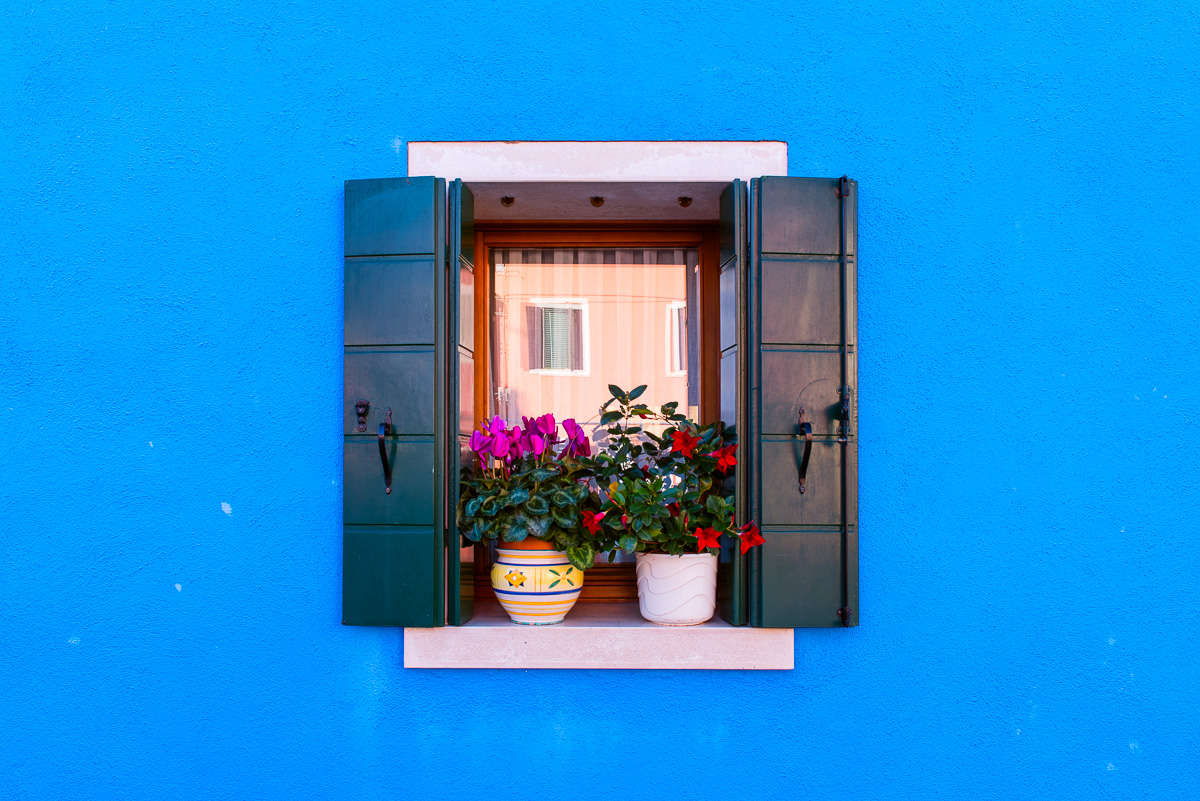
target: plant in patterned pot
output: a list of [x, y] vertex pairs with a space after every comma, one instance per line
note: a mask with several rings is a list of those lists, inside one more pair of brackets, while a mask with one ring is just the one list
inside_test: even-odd
[[[715, 611], [717, 563], [722, 535], [738, 539], [742, 554], [765, 541], [754, 522], [738, 527], [735, 522], [733, 496], [722, 491], [725, 479], [736, 465], [734, 433], [719, 424], [700, 425], [677, 412], [678, 403], [664, 404], [657, 412], [636, 401], [647, 388], [643, 385], [628, 392], [610, 384], [611, 397], [602, 407], [601, 425], [607, 427], [608, 443], [589, 461], [599, 492], [599, 512], [583, 511], [585, 529], [598, 536], [602, 549], [635, 553], [639, 606], [644, 618], [663, 625], [695, 625], [709, 620]], [[663, 428], [659, 434], [647, 429], [647, 422]]]
[[496, 541], [497, 555], [490, 577], [498, 599], [514, 623], [537, 625], [560, 623], [581, 594], [585, 571], [594, 565], [594, 538], [583, 528], [581, 508], [593, 502], [589, 490], [590, 466], [584, 460], [591, 451], [587, 438], [573, 420], [563, 420], [564, 439], [560, 437], [553, 414], [523, 419], [522, 425], [509, 427], [501, 417], [494, 418], [472, 434], [470, 445], [474, 456], [473, 465], [463, 471], [458, 516], [459, 529], [473, 542]]

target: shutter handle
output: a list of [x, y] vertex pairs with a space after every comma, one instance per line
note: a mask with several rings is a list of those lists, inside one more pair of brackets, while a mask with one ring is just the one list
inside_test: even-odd
[[805, 437], [805, 445], [798, 472], [799, 492], [804, 495], [806, 489], [806, 476], [811, 454], [812, 444], [812, 426], [810, 422], [805, 421], [805, 411], [802, 407], [799, 411], [797, 425], [797, 437], [802, 433]]
[[391, 409], [387, 407], [385, 422], [380, 424], [378, 434], [378, 444], [384, 473], [385, 483], [385, 493], [390, 495], [392, 490], [392, 472], [386, 451], [385, 436], [393, 433], [393, 426], [391, 416]]

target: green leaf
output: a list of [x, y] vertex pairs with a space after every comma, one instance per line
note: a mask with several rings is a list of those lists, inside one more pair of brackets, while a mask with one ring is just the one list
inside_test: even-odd
[[535, 516], [527, 518], [526, 524], [530, 535], [542, 539], [547, 539], [552, 520], [549, 516]]
[[608, 388], [614, 399], [618, 399], [619, 400], [624, 398], [625, 394], [623, 390], [614, 384], [609, 384]]
[[677, 401], [673, 401], [663, 405], [660, 409], [661, 414], [668, 417], [676, 412], [679, 402]]
[[477, 515], [484, 499], [478, 496], [468, 500], [464, 508], [464, 511], [467, 517], [472, 518]]
[[559, 468], [555, 466], [544, 466], [533, 471], [530, 475], [534, 482], [540, 483], [549, 479], [559, 474]]
[[580, 571], [586, 571], [594, 566], [595, 551], [591, 543], [584, 542], [579, 545], [567, 548], [566, 553], [569, 563]]
[[530, 515], [535, 516], [546, 515], [549, 511], [550, 507], [546, 499], [539, 496], [533, 496], [522, 505], [522, 509]]
[[572, 505], [575, 501], [572, 495], [563, 489], [555, 491], [551, 496], [550, 500], [556, 507], [565, 508]]
[[579, 518], [578, 514], [571, 514], [571, 510], [566, 510], [552, 509], [550, 517], [553, 523], [564, 530], [571, 530], [577, 528], [579, 524]]
[[508, 508], [522, 503], [528, 499], [530, 494], [528, 488], [524, 487], [517, 487], [509, 492], [505, 499], [504, 506]]
[[637, 542], [636, 538], [631, 535], [624, 535], [618, 541], [618, 547], [626, 553], [633, 553], [636, 548]]
[[506, 527], [501, 533], [501, 538], [506, 542], [519, 542], [524, 540], [529, 534], [528, 530], [524, 525], [516, 524]]
[[583, 502], [588, 497], [589, 493], [588, 487], [584, 484], [575, 484], [571, 491], [574, 497], [577, 502]]
[[600, 425], [607, 425], [623, 418], [622, 412], [616, 411], [610, 411], [603, 414], [600, 421]]
[[706, 507], [710, 513], [716, 515], [722, 513], [724, 504], [722, 500], [716, 496], [710, 496], [706, 500]]
[[647, 385], [640, 385], [631, 391], [628, 396], [630, 401], [636, 399], [642, 395], [647, 388]]
[[633, 434], [640, 433], [642, 430], [640, 426], [631, 426], [633, 427], [626, 428], [625, 431], [626, 434]]

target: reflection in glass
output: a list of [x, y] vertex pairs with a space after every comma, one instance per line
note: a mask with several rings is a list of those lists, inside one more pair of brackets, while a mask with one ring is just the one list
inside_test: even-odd
[[588, 249], [512, 250], [491, 250], [493, 274], [492, 369], [493, 383], [492, 412], [515, 424], [523, 417], [553, 412], [558, 420], [574, 418], [596, 437], [600, 404], [609, 397], [608, 384], [615, 384], [627, 390], [644, 383], [649, 387], [640, 400], [655, 408], [669, 401], [679, 401], [681, 410], [698, 405], [697, 358], [698, 327], [696, 323], [697, 250], [693, 249]]

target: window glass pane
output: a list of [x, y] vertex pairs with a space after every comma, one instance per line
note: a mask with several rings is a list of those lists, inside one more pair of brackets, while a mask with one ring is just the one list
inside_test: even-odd
[[566, 307], [541, 307], [543, 318], [542, 332], [543, 336], [543, 365], [544, 369], [565, 370], [571, 369], [570, 314], [572, 310]]
[[608, 384], [616, 384], [627, 390], [643, 383], [649, 387], [640, 400], [655, 408], [669, 401], [678, 401], [682, 412], [698, 398], [698, 387], [689, 387], [690, 325], [697, 315], [687, 312], [696, 295], [687, 284], [696, 280], [697, 251], [693, 249], [587, 249], [491, 250], [494, 283], [492, 334], [493, 412], [515, 424], [523, 417], [553, 412], [559, 421], [573, 417], [596, 435], [600, 405], [609, 397]]

